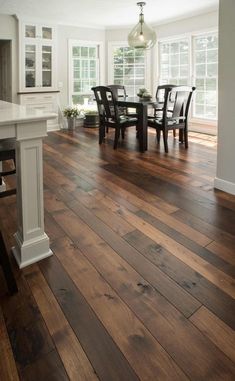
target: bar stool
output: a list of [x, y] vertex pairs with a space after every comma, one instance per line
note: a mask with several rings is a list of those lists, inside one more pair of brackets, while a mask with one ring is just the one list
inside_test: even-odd
[[[13, 160], [14, 164], [14, 169], [5, 171], [1, 170], [0, 173], [0, 187], [3, 183], [3, 177], [14, 174], [16, 173], [15, 160], [15, 140], [13, 139], [3, 139], [1, 140], [0, 141], [0, 162], [3, 162], [9, 160]], [[12, 188], [14, 189], [11, 189], [0, 192], [0, 198], [16, 194], [16, 188]]]
[[[3, 236], [0, 230], [0, 264], [2, 268], [3, 272], [10, 294], [13, 294], [18, 291], [17, 285], [12, 271], [8, 255], [4, 241]], [[6, 176], [11, 175], [16, 173], [15, 158], [15, 143], [14, 139], [4, 139], [0, 141], [0, 161], [2, 162], [8, 160], [13, 160], [14, 164], [14, 169], [5, 171], [1, 170], [0, 173], [0, 185], [4, 184], [2, 178]], [[16, 188], [11, 189], [0, 192], [0, 198], [6, 197], [12, 195], [16, 193]]]

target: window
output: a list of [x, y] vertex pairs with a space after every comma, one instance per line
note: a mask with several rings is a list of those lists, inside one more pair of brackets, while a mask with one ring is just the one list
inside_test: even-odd
[[187, 39], [181, 40], [160, 42], [159, 47], [159, 60], [160, 74], [159, 83], [164, 84], [187, 85], [189, 81], [189, 43]]
[[217, 33], [211, 32], [210, 33], [197, 35], [185, 38], [170, 40], [164, 40], [159, 43], [159, 84], [194, 85], [196, 86], [196, 93], [193, 99], [192, 114], [194, 118], [200, 119], [217, 120], [217, 97], [218, 77], [217, 73], [218, 67], [218, 37]]
[[112, 72], [113, 73], [109, 72], [109, 79], [110, 83], [117, 84], [125, 85], [128, 96], [135, 96], [138, 92], [139, 88], [147, 87], [148, 88], [146, 76], [147, 66], [147, 60], [146, 51], [142, 49], [135, 49], [125, 46], [121, 46], [113, 45], [111, 51], [111, 62]]
[[195, 85], [197, 89], [195, 99], [194, 98], [193, 116], [197, 118], [217, 119], [217, 81], [218, 59], [218, 38], [216, 34], [205, 36], [200, 36], [194, 37], [193, 43], [194, 59], [194, 69]]
[[70, 101], [73, 104], [84, 104], [84, 98], [88, 98], [92, 95], [91, 87], [99, 85], [99, 45], [81, 44], [73, 42], [70, 47], [71, 62], [70, 65]]

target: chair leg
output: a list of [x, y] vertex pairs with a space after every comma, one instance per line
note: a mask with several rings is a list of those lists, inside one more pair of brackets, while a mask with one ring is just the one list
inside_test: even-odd
[[101, 145], [105, 136], [105, 126], [101, 125], [100, 124], [99, 131], [99, 144]]
[[122, 128], [121, 132], [122, 138], [123, 140], [125, 137], [125, 128]]
[[182, 144], [184, 141], [183, 130], [181, 129], [179, 129], [179, 140]]
[[184, 137], [185, 147], [187, 150], [188, 146], [188, 132], [187, 125], [184, 129]]
[[2, 235], [1, 231], [0, 233], [0, 263], [2, 267], [3, 271], [10, 294], [13, 294], [17, 292], [18, 290], [16, 282], [11, 268], [10, 263], [7, 252]]
[[113, 147], [115, 150], [117, 148], [118, 142], [120, 135], [120, 127], [116, 127], [115, 132], [114, 146]]
[[157, 143], [159, 144], [160, 142], [160, 137], [161, 131], [157, 129], [156, 132]]
[[164, 144], [165, 152], [168, 153], [168, 130], [163, 130], [163, 136]]

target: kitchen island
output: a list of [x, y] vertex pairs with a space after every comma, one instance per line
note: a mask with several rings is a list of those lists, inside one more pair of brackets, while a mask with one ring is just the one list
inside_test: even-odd
[[47, 136], [47, 120], [57, 117], [55, 114], [49, 113], [2, 101], [0, 101], [0, 139], [11, 138], [16, 138], [16, 170], [17, 196], [17, 230], [14, 236], [15, 240], [15, 245], [12, 250], [15, 258], [20, 268], [24, 267], [48, 256], [52, 255], [49, 245], [49, 239], [44, 230], [43, 180], [42, 143], [43, 137]]

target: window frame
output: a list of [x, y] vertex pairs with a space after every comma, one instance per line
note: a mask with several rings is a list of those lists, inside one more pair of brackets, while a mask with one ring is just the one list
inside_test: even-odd
[[160, 83], [161, 64], [160, 59], [160, 45], [163, 43], [178, 43], [182, 41], [187, 42], [188, 44], [188, 65], [187, 63], [188, 69], [187, 84], [189, 84], [191, 80], [191, 42], [189, 36], [185, 35], [181, 35], [183, 36], [178, 36], [175, 38], [170, 37], [172, 38], [159, 39], [158, 44], [158, 83]]
[[[189, 84], [195, 85], [196, 79], [194, 75], [194, 51], [193, 47], [194, 41], [194, 37], [207, 36], [213, 34], [218, 34], [218, 28], [209, 28], [197, 31], [193, 31], [193, 32], [176, 35], [166, 36], [168, 37], [162, 37], [158, 38], [158, 40], [154, 54], [156, 71], [157, 75], [155, 75], [154, 79], [154, 83], [160, 84], [159, 79], [160, 81], [160, 50], [159, 46], [161, 42], [173, 42], [177, 40], [188, 39], [189, 43]], [[193, 116], [194, 101], [193, 99], [190, 114], [190, 118], [191, 122], [206, 124], [214, 126], [217, 126], [218, 120], [216, 119], [198, 118]], [[218, 93], [218, 79], [217, 81], [217, 95]], [[218, 103], [217, 105], [217, 111], [218, 109]]]
[[[114, 67], [113, 52], [115, 48], [128, 47], [128, 45], [127, 41], [109, 41], [108, 46], [108, 84], [113, 84], [114, 82]], [[145, 65], [145, 86], [151, 93], [152, 89], [151, 84], [152, 83], [151, 78], [151, 70], [150, 63], [151, 59], [150, 52], [149, 50], [146, 50]]]
[[[73, 106], [72, 97], [74, 93], [73, 88], [73, 47], [77, 46], [84, 47], [92, 47], [96, 46], [98, 49], [98, 81], [97, 85], [104, 83], [105, 79], [105, 61], [104, 56], [105, 58], [104, 41], [80, 40], [69, 39], [68, 42], [68, 104]], [[92, 91], [90, 91], [91, 96], [92, 95]]]
[[[192, 42], [191, 40], [192, 48], [192, 68], [193, 74], [192, 72], [193, 83], [196, 84], [196, 69], [195, 58], [196, 50], [194, 49], [195, 43], [195, 38], [200, 37], [206, 37], [214, 35], [217, 35], [218, 38], [218, 31], [213, 31], [215, 32], [210, 31], [206, 33], [200, 33], [192, 35]], [[217, 81], [216, 86], [217, 101], [216, 108], [216, 118], [214, 119], [199, 117], [198, 118], [195, 114], [195, 102], [193, 102], [192, 109], [192, 120], [196, 120], [197, 121], [199, 120], [203, 122], [206, 121], [213, 123], [218, 121], [218, 72], [217, 70], [216, 83]], [[217, 61], [217, 69], [218, 67], [218, 59]], [[218, 52], [218, 47], [217, 50]]]

